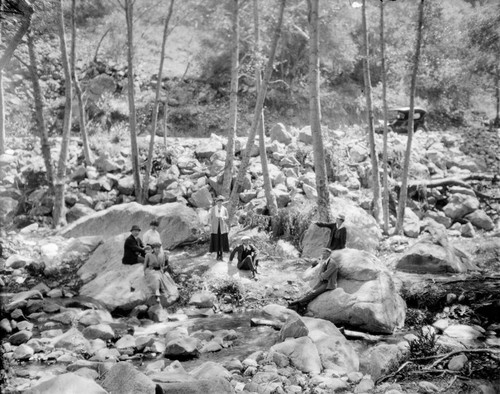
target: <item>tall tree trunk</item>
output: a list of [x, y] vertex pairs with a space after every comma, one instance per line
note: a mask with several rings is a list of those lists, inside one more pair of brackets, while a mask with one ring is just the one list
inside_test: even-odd
[[162, 84], [162, 75], [164, 62], [166, 41], [168, 33], [169, 22], [173, 12], [174, 0], [171, 0], [167, 16], [165, 20], [162, 41], [159, 69], [158, 73], [153, 112], [152, 129], [151, 129], [147, 163], [144, 178], [142, 193], [142, 201], [147, 201], [149, 195], [148, 193], [149, 189], [150, 173], [151, 175], [154, 147], [155, 137], [158, 120], [158, 113], [160, 100], [160, 96]]
[[[5, 153], [6, 136], [5, 131], [5, 108], [4, 93], [3, 74], [3, 70], [0, 70], [0, 155]], [[1, 18], [0, 21], [0, 44], [2, 40], [2, 36], [3, 24]], [[3, 4], [0, 0], [0, 14], [3, 10]]]
[[254, 113], [254, 115], [248, 137], [245, 151], [244, 151], [237, 177], [235, 184], [233, 186], [230, 198], [228, 211], [229, 217], [229, 221], [231, 221], [237, 206], [239, 194], [239, 189], [243, 183], [244, 178], [246, 173], [250, 158], [250, 153], [254, 142], [258, 124], [261, 120], [262, 112], [268, 84], [273, 70], [273, 64], [277, 46], [281, 33], [281, 29], [286, 0], [280, 0], [280, 4], [278, 20], [276, 26], [274, 35], [270, 50], [268, 61], [266, 66], [261, 88], [258, 93]]
[[0, 70], [0, 155], [5, 153], [6, 136], [5, 129], [5, 110], [4, 91], [3, 76], [3, 72], [4, 71]]
[[413, 62], [413, 67], [411, 79], [410, 96], [410, 103], [408, 125], [408, 136], [402, 178], [402, 182], [398, 206], [395, 234], [401, 235], [403, 231], [403, 226], [407, 196], [408, 175], [410, 162], [414, 123], [414, 115], [416, 84], [419, 62], [421, 46], [424, 14], [424, 0], [420, 0], [418, 11], [418, 18], [416, 35], [415, 50]]
[[238, 99], [238, 85], [239, 51], [239, 0], [229, 0], [233, 3], [232, 24], [232, 40], [231, 75], [230, 101], [229, 116], [229, 124], [227, 136], [226, 155], [222, 191], [223, 195], [229, 196], [231, 188], [233, 164], [234, 162], [234, 143], [237, 127], [237, 119], [238, 111], [237, 107]]
[[85, 106], [81, 88], [77, 77], [76, 66], [76, 41], [77, 37], [76, 32], [76, 0], [72, 0], [71, 16], [72, 30], [71, 60], [71, 66], [73, 81], [78, 102], [79, 112], [79, 119], [80, 131], [82, 139], [83, 149], [86, 166], [91, 166], [93, 162], [88, 139], [88, 135], [86, 125]]
[[165, 150], [167, 147], [167, 137], [168, 129], [167, 125], [168, 117], [168, 100], [167, 98], [165, 99], [163, 117], [162, 121], [163, 139]]
[[127, 59], [128, 69], [127, 73], [128, 79], [128, 95], [129, 117], [129, 124], [131, 143], [131, 157], [134, 183], [135, 195], [138, 203], [142, 203], [141, 185], [138, 149], [136, 127], [137, 129], [136, 120], [135, 95], [134, 82], [134, 53], [133, 30], [133, 0], [125, 0], [125, 10], [127, 29]]
[[375, 145], [374, 130], [374, 120], [372, 100], [372, 93], [370, 69], [369, 58], [369, 47], [366, 14], [366, 0], [362, 0], [362, 22], [363, 30], [364, 52], [364, 60], [363, 64], [365, 88], [365, 92], [368, 114], [368, 139], [370, 151], [372, 170], [373, 196], [373, 215], [377, 223], [380, 223], [381, 205], [381, 197], [379, 171], [377, 154]]
[[54, 228], [65, 224], [65, 193], [66, 173], [68, 150], [69, 145], [72, 119], [72, 96], [73, 98], [71, 75], [69, 60], [67, 52], [63, 11], [63, 0], [57, 1], [58, 23], [62, 63], [65, 77], [65, 108], [62, 134], [61, 147], [54, 190], [55, 192], [53, 214]]
[[500, 127], [500, 67], [498, 63], [499, 61], [500, 63], [500, 57], [497, 62], [496, 69], [496, 115], [494, 123], [496, 127]]
[[324, 147], [321, 126], [320, 84], [319, 55], [319, 34], [318, 30], [319, 10], [319, 0], [310, 0], [309, 3], [309, 38], [309, 81], [310, 99], [309, 103], [310, 109], [310, 121], [313, 144], [314, 162], [316, 178], [317, 200], [319, 220], [324, 221], [330, 221], [329, 192], [327, 185], [327, 178], [326, 165], [324, 153]]
[[[275, 196], [272, 190], [272, 185], [269, 173], [268, 161], [267, 156], [265, 140], [264, 113], [265, 112], [261, 111], [261, 118], [258, 126], [259, 134], [259, 148], [264, 184], [264, 189], [270, 217], [273, 218], [277, 213], [278, 209]], [[260, 36], [258, 0], [253, 0], [254, 24], [254, 54], [256, 59], [258, 59], [258, 55], [260, 51]], [[257, 62], [255, 68], [257, 91], [260, 91], [262, 83], [261, 76], [261, 70], [260, 63]]]
[[27, 37], [27, 43], [29, 56], [30, 60], [29, 69], [33, 86], [33, 93], [35, 105], [35, 117], [41, 144], [41, 150], [46, 170], [46, 177], [53, 192], [54, 184], [53, 171], [49, 139], [48, 132], [45, 124], [44, 113], [44, 97], [41, 90], [37, 68], [37, 60], [33, 36], [31, 32], [28, 32]]
[[30, 2], [26, 0], [19, 0], [16, 5], [19, 12], [22, 16], [22, 21], [16, 33], [3, 53], [2, 57], [0, 59], [0, 70], [3, 70], [9, 62], [15, 50], [21, 41], [23, 37], [27, 32], [30, 26], [32, 17], [34, 10]]
[[384, 9], [384, 0], [380, 0], [380, 30], [381, 52], [381, 65], [382, 87], [383, 115], [384, 121], [383, 144], [383, 197], [382, 201], [383, 209], [383, 230], [386, 235], [389, 231], [389, 196], [388, 173], [388, 117], [387, 94], [387, 79], [385, 58]]

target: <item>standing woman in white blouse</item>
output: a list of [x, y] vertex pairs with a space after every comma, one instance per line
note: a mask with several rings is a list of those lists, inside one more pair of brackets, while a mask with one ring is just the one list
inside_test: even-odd
[[216, 203], [210, 210], [211, 228], [211, 236], [209, 253], [217, 252], [217, 260], [223, 261], [223, 252], [229, 252], [228, 230], [228, 226], [227, 222], [228, 218], [228, 213], [226, 208], [222, 204], [224, 198], [223, 196], [219, 196], [215, 199]]

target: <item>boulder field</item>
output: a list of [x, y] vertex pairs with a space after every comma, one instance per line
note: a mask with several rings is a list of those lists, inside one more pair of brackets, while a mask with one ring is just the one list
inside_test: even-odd
[[[437, 187], [428, 191], [426, 202], [409, 200], [403, 236], [384, 237], [370, 213], [370, 199], [365, 188], [370, 186], [369, 154], [363, 138], [354, 143], [344, 132], [333, 131], [338, 141], [327, 146], [342, 159], [327, 169], [333, 180], [329, 185], [331, 214], [343, 213], [346, 217], [347, 249], [332, 253], [341, 262], [337, 289], [322, 294], [310, 303], [304, 317], [284, 306], [314, 285], [319, 267], [311, 267], [327, 241], [329, 232], [314, 225], [316, 196], [310, 130], [275, 125], [267, 140], [272, 187], [279, 207], [297, 211], [305, 222], [305, 234], [296, 247], [282, 238], [275, 243], [270, 234], [247, 225], [266, 214], [260, 158], [254, 146], [248, 174], [239, 197], [242, 207], [231, 226], [230, 241], [233, 246], [245, 234], [263, 249], [257, 281], [228, 261], [218, 262], [207, 253], [208, 213], [214, 196], [221, 193], [226, 141], [215, 135], [203, 141], [185, 140], [168, 150], [169, 161], [152, 179], [147, 206], [136, 204], [128, 160], [101, 152], [93, 168], [77, 165], [75, 145], [70, 151], [70, 182], [66, 199], [68, 225], [56, 233], [35, 222], [21, 227], [28, 215], [15, 216], [22, 198], [18, 189], [31, 169], [39, 167], [38, 153], [13, 148], [0, 157], [0, 224], [15, 222], [21, 230], [1, 233], [6, 258], [1, 260], [1, 286], [8, 288], [0, 322], [0, 333], [6, 338], [1, 349], [13, 372], [7, 387], [13, 392], [50, 393], [78, 393], [82, 386], [90, 393], [273, 393], [407, 393], [400, 384], [375, 384], [408, 356], [410, 345], [417, 335], [402, 331], [409, 312], [400, 294], [399, 274], [421, 277], [465, 275], [494, 260], [482, 256], [497, 256], [498, 203], [486, 204], [473, 187]], [[161, 299], [162, 306], [152, 305], [141, 267], [121, 265], [123, 243], [133, 223], [146, 230], [153, 219], [158, 220], [163, 244], [168, 249], [179, 286], [179, 298]], [[409, 174], [418, 179], [461, 177], [486, 169], [481, 157], [465, 158], [460, 136], [432, 132], [415, 136], [415, 152]], [[498, 348], [499, 324], [462, 324], [449, 317], [436, 319], [425, 328], [446, 351], [483, 347]], [[53, 207], [45, 187], [39, 186], [23, 202], [37, 218], [48, 218]], [[397, 161], [404, 149], [404, 137], [390, 134], [390, 157]], [[465, 372], [469, 361], [461, 356], [446, 362], [446, 368]], [[448, 313], [459, 307], [450, 293]], [[246, 140], [238, 137], [235, 149], [240, 152]], [[417, 384], [423, 390], [434, 389], [428, 381]], [[42, 362], [43, 372], [31, 367]]]

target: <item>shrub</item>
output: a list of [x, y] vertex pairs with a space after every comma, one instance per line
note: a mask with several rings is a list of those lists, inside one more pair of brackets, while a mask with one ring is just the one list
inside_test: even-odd
[[445, 303], [447, 293], [445, 289], [437, 284], [433, 283], [429, 283], [422, 286], [421, 284], [408, 287], [404, 286], [401, 291], [401, 295], [406, 302], [409, 308], [414, 308], [433, 311], [441, 310]]
[[208, 281], [208, 287], [217, 297], [220, 304], [224, 299], [227, 303], [228, 299], [232, 304], [241, 305], [242, 301], [244, 300], [246, 291], [242, 283], [238, 279], [230, 278], [215, 278]]
[[440, 347], [437, 343], [437, 336], [434, 330], [421, 329], [419, 333], [417, 334], [417, 338], [409, 342], [410, 358], [421, 358], [435, 355], [439, 353]]
[[311, 209], [304, 209], [304, 207], [296, 208], [279, 209], [277, 214], [271, 222], [271, 229], [274, 238], [283, 238], [291, 243], [300, 251], [302, 251], [302, 239], [305, 232], [310, 224], [313, 213]]

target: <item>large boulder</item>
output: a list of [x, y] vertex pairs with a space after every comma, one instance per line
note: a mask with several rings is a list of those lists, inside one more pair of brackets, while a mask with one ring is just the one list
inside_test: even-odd
[[413, 238], [417, 238], [420, 232], [420, 220], [416, 213], [413, 212], [409, 207], [405, 207], [405, 211], [403, 227], [404, 234], [408, 237]]
[[198, 159], [208, 159], [215, 153], [219, 151], [222, 151], [223, 147], [222, 142], [219, 141], [214, 139], [209, 139], [205, 141], [204, 141], [197, 146], [195, 150], [195, 154]]
[[411, 246], [396, 264], [396, 269], [401, 271], [426, 274], [427, 273], [442, 273], [447, 272], [456, 273], [465, 272], [468, 270], [476, 268], [468, 256], [463, 252], [449, 243], [445, 233], [439, 232], [437, 228], [430, 234], [426, 234], [422, 239]]
[[275, 140], [286, 145], [289, 145], [292, 141], [292, 137], [287, 131], [285, 126], [281, 123], [278, 123], [272, 127], [270, 131], [270, 135], [271, 141], [275, 141]]
[[[308, 304], [308, 310], [314, 317], [328, 320], [339, 325], [345, 325], [374, 333], [392, 333], [395, 329], [403, 326], [406, 312], [406, 307], [405, 303], [396, 290], [391, 276], [383, 264], [373, 255], [367, 252], [353, 249], [345, 249], [333, 251], [330, 258], [338, 259], [340, 267], [338, 275], [338, 288], [321, 294]], [[321, 264], [306, 271], [305, 278], [315, 284], [322, 266]]]
[[[59, 233], [66, 237], [100, 236], [104, 239], [110, 238], [128, 232], [133, 224], [137, 224], [144, 230], [149, 228], [149, 223], [154, 219], [159, 220], [159, 230], [164, 248], [173, 248], [184, 243], [196, 240], [201, 227], [196, 212], [180, 203], [170, 203], [152, 206], [141, 205], [135, 202], [117, 205], [80, 219], [62, 229]], [[122, 251], [118, 254], [122, 255]]]
[[443, 209], [444, 213], [450, 218], [454, 220], [459, 219], [473, 212], [479, 208], [479, 202], [476, 197], [464, 194], [453, 194], [450, 199], [447, 205]]
[[85, 378], [74, 373], [64, 373], [66, 374], [59, 375], [49, 379], [23, 392], [29, 394], [81, 394], [83, 389], [86, 394], [105, 394], [109, 393], [91, 379]]
[[359, 359], [355, 350], [351, 344], [334, 324], [326, 320], [307, 317], [303, 317], [302, 320], [309, 331], [308, 335], [315, 345], [317, 349], [324, 369], [335, 369], [343, 373], [356, 372], [359, 368]]
[[131, 363], [125, 362], [119, 362], [112, 367], [106, 376], [106, 377], [102, 383], [102, 386], [111, 393], [132, 394], [154, 394], [157, 392], [156, 385], [150, 378], [135, 368]]
[[404, 358], [406, 352], [404, 347], [393, 344], [380, 344], [373, 347], [364, 352], [361, 357], [361, 363], [360, 368], [363, 373], [368, 374], [374, 379], [376, 379], [390, 372], [394, 365], [399, 365], [400, 361]]
[[[359, 249], [372, 252], [376, 249], [381, 238], [381, 231], [374, 218], [365, 211], [347, 200], [335, 196], [331, 201], [331, 216], [334, 217], [341, 212], [345, 217], [345, 225], [347, 232], [346, 248]], [[311, 224], [305, 233], [302, 243], [303, 249], [302, 256], [311, 258], [316, 257], [321, 257], [323, 247], [324, 249], [328, 243], [330, 235], [330, 230], [326, 228], [321, 228], [313, 224]]]
[[223, 378], [213, 378], [211, 379], [204, 379], [200, 380], [183, 382], [161, 383], [157, 385], [161, 387], [163, 394], [180, 394], [184, 393], [195, 394], [233, 394], [235, 392], [230, 382]]
[[484, 210], [477, 210], [465, 216], [465, 219], [469, 220], [472, 224], [478, 228], [483, 229], [487, 231], [490, 231], [494, 229], [494, 223], [492, 219], [488, 216]]
[[288, 338], [283, 342], [275, 345], [271, 347], [271, 351], [275, 351], [283, 354], [289, 357], [291, 364], [296, 368], [305, 373], [312, 373], [317, 374], [321, 372], [322, 366], [320, 357], [317, 349], [309, 337], [302, 337], [300, 338]]
[[91, 297], [101, 302], [111, 311], [117, 308], [124, 310], [132, 310], [135, 306], [146, 303], [150, 295], [150, 291], [147, 286], [144, 276], [142, 264], [130, 265], [122, 265], [123, 247], [128, 232], [105, 240], [96, 250], [82, 267], [78, 270], [78, 274], [84, 283], [80, 290], [80, 295]]
[[11, 223], [12, 218], [14, 217], [18, 210], [19, 202], [11, 197], [5, 197], [1, 196], [0, 199], [0, 226], [4, 226], [8, 223]]

